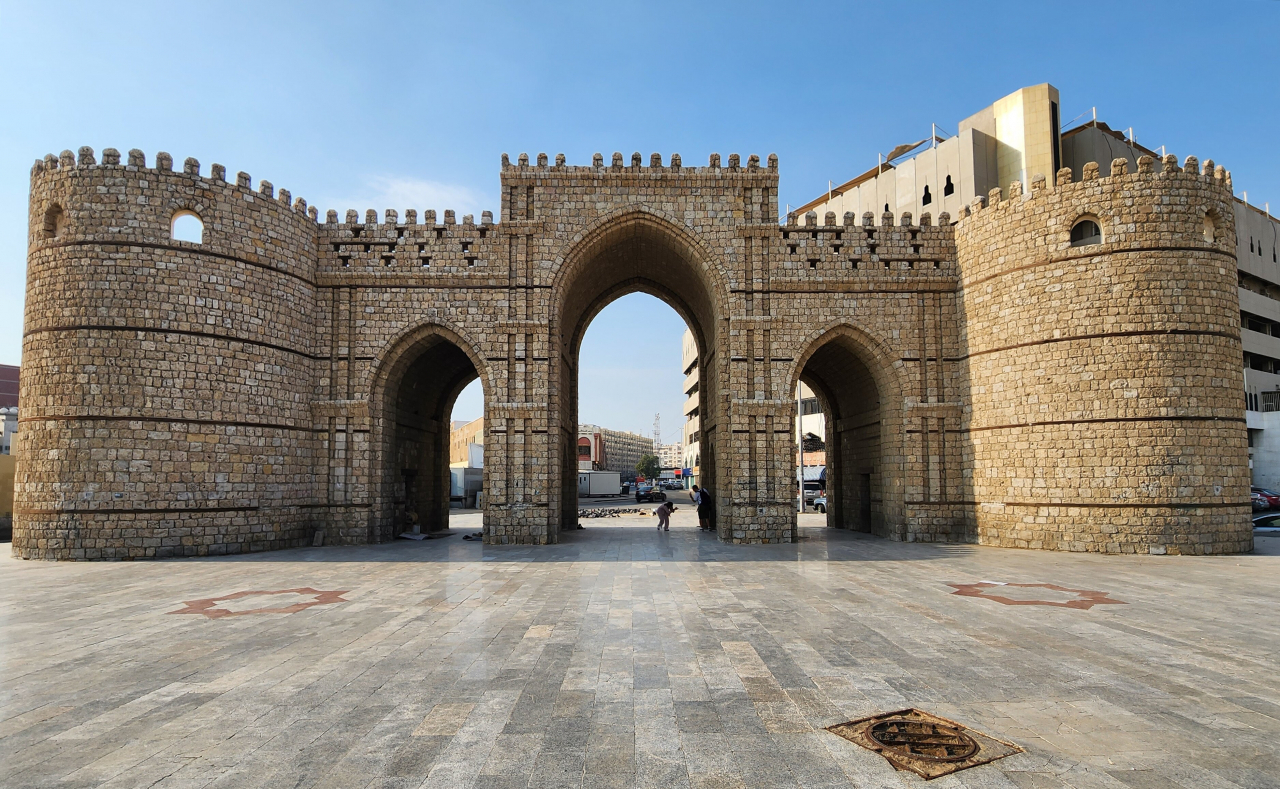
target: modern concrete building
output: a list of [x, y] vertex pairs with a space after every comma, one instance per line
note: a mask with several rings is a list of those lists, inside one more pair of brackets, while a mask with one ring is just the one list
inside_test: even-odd
[[657, 453], [661, 466], [665, 469], [681, 468], [683, 463], [684, 448], [682, 442], [674, 442], [676, 443], [660, 445], [657, 449]]
[[18, 409], [14, 407], [0, 407], [0, 455], [10, 455], [15, 442], [14, 438], [18, 428]]
[[578, 432], [578, 467], [579, 471], [592, 470], [613, 471], [618, 472], [622, 481], [634, 481], [637, 476], [635, 468], [642, 455], [655, 453], [653, 438], [625, 431], [617, 431], [590, 424], [580, 424]]
[[468, 422], [455, 421], [451, 425], [449, 459], [451, 468], [483, 468], [484, 417]]
[[682, 369], [685, 375], [683, 390], [686, 397], [683, 409], [685, 420], [683, 431], [682, 467], [691, 470], [691, 475], [685, 479], [686, 488], [698, 483], [699, 469], [701, 458], [700, 448], [699, 395], [699, 372], [697, 343], [691, 330], [686, 329], [682, 338]]
[[9, 365], [0, 365], [0, 408], [17, 407], [18, 405], [20, 367]]
[[797, 389], [797, 398], [799, 402], [799, 415], [796, 420], [795, 431], [798, 440], [803, 442], [803, 455], [797, 448], [797, 463], [801, 463], [805, 466], [820, 467], [825, 465], [826, 459], [825, 443], [826, 429], [826, 417], [822, 409], [821, 403], [815, 392], [805, 382], [799, 382]]
[[1002, 188], [1015, 180], [1028, 185], [1031, 177], [1038, 174], [1050, 179], [1062, 165], [1060, 157], [1058, 91], [1052, 85], [1044, 84], [1021, 89], [960, 122], [956, 134], [942, 139], [946, 132], [936, 128], [922, 140], [898, 146], [872, 168], [790, 213], [797, 218], [812, 210], [820, 217], [833, 210], [838, 218], [851, 211], [854, 215], [910, 212], [915, 217], [929, 211], [934, 217], [944, 212], [956, 217], [977, 197], [986, 197], [991, 189]]
[[[1090, 112], [1090, 119], [1069, 129], [1060, 120], [1058, 89], [1044, 84], [1021, 89], [960, 122], [956, 135], [943, 138], [945, 131], [896, 148], [884, 162], [791, 212], [793, 219], [812, 211], [822, 217], [827, 211], [881, 214], [886, 211], [959, 215], [962, 207], [1015, 180], [1027, 185], [1038, 174], [1051, 181], [1060, 168], [1070, 168], [1072, 183], [1085, 179], [1086, 164], [1096, 163], [1098, 177], [1110, 177], [1113, 161], [1126, 159], [1128, 171], [1136, 170], [1139, 157], [1152, 156], [1157, 174], [1163, 167], [1164, 148], [1151, 149], [1135, 141], [1133, 131], [1117, 132]], [[1280, 223], [1267, 206], [1249, 205], [1242, 191], [1233, 200], [1238, 266], [1246, 416], [1253, 484], [1280, 489]]]

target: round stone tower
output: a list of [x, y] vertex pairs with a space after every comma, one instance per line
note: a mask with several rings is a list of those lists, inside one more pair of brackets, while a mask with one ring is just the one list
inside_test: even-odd
[[[159, 153], [151, 169], [140, 151], [131, 151], [125, 162], [110, 148], [98, 164], [91, 148], [38, 161], [33, 169], [13, 551], [26, 558], [91, 559], [230, 553], [298, 545], [309, 539], [315, 445], [309, 411], [313, 382], [311, 315], [316, 307], [314, 210], [264, 181], [255, 193], [245, 173], [229, 184], [219, 164], [204, 178], [194, 158], [174, 172], [169, 154]], [[193, 226], [190, 242], [170, 237], [177, 219]]]
[[978, 541], [992, 545], [1117, 553], [1220, 553], [1250, 550], [1252, 541], [1232, 193], [1227, 172], [1207, 161], [1203, 173], [1193, 157], [1181, 169], [1172, 155], [1158, 161], [1144, 155], [1130, 174], [1123, 158], [1112, 163], [1112, 176], [1099, 179], [1097, 164], [1086, 165], [1078, 183], [1063, 169], [1051, 191], [1040, 178], [1025, 195], [1017, 182], [957, 224], [956, 239], [961, 278], [961, 349], [971, 394], [962, 429], [967, 440]]

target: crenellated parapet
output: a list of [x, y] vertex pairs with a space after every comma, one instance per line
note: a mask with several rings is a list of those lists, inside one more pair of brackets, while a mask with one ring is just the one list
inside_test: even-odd
[[492, 212], [483, 211], [477, 223], [473, 214], [463, 215], [459, 221], [454, 210], [445, 210], [439, 218], [435, 210], [425, 210], [420, 217], [416, 209], [406, 209], [402, 218], [399, 211], [388, 209], [381, 216], [374, 210], [365, 211], [362, 222], [358, 211], [348, 210], [340, 222], [337, 211], [329, 210], [325, 222], [319, 226], [318, 253], [322, 281], [334, 283], [377, 283], [395, 280], [414, 282], [486, 283], [506, 278], [505, 241], [500, 237], [504, 228], [494, 223]]
[[[294, 199], [288, 189], [276, 190], [269, 181], [262, 181], [255, 192], [250, 175], [241, 171], [229, 182], [225, 166], [213, 163], [207, 176], [202, 174], [199, 160], [188, 157], [177, 170], [170, 154], [160, 151], [149, 168], [145, 153], [133, 148], [123, 160], [117, 149], [105, 148], [99, 163], [92, 148], [81, 147], [77, 155], [66, 149], [59, 157], [51, 154], [35, 161], [31, 169], [32, 210], [60, 209], [64, 212], [66, 240], [137, 241], [154, 243], [170, 240], [170, 228], [174, 212], [187, 211], [197, 214], [206, 227], [218, 230], [219, 211], [243, 207], [224, 204], [234, 196], [251, 208], [251, 212], [271, 214], [271, 218], [299, 230], [317, 221], [317, 210], [300, 197]], [[52, 230], [41, 218], [31, 223], [33, 246], [52, 239]], [[240, 238], [240, 233], [229, 233], [223, 244], [230, 249]], [[75, 184], [93, 185], [93, 193], [78, 193]], [[95, 218], [94, 211], [109, 210], [110, 217]], [[206, 241], [216, 244], [219, 240], [215, 232]], [[125, 202], [129, 206], [116, 211], [110, 210]], [[100, 219], [120, 219], [124, 222], [104, 222]]]
[[[1112, 163], [1112, 176], [1099, 178], [1096, 163], [1084, 166], [1084, 180], [1072, 181], [1069, 168], [1059, 173], [1052, 190], [1039, 178], [1025, 192], [1018, 181], [970, 204], [954, 230], [961, 261], [961, 286], [970, 305], [984, 304], [991, 297], [1026, 301], [1025, 283], [1051, 277], [1057, 285], [1050, 300], [1036, 308], [1022, 304], [1019, 321], [1010, 321], [1012, 304], [1002, 301], [1000, 309], [968, 314], [966, 324], [970, 337], [1010, 342], [1030, 336], [1062, 334], [1061, 316], [1070, 314], [1074, 323], [1099, 321], [1113, 328], [1158, 326], [1170, 330], [1202, 327], [1204, 309], [1133, 310], [1135, 300], [1149, 299], [1169, 285], [1162, 278], [1170, 272], [1157, 260], [1189, 260], [1196, 264], [1212, 264], [1209, 272], [1179, 286], [1181, 297], [1203, 288], [1236, 293], [1234, 214], [1229, 173], [1209, 160], [1202, 171], [1194, 156], [1181, 168], [1172, 154], [1160, 162], [1145, 156], [1139, 160], [1137, 172], [1127, 172], [1124, 159]], [[1238, 330], [1238, 311], [1233, 307], [1225, 311], [1223, 330]], [[1085, 291], [1069, 286], [1077, 276], [1094, 283]], [[1103, 276], [1114, 293], [1099, 293], [1097, 282]], [[1096, 227], [1097, 237], [1085, 232]]]
[[740, 204], [743, 219], [749, 223], [775, 223], [777, 214], [778, 157], [771, 153], [762, 166], [759, 155], [749, 155], [744, 163], [738, 154], [731, 154], [724, 161], [718, 153], [710, 154], [707, 166], [685, 166], [679, 153], [672, 154], [665, 164], [660, 153], [651, 154], [647, 165], [639, 152], [632, 153], [628, 164], [621, 152], [614, 152], [608, 165], [603, 155], [596, 153], [590, 166], [567, 165], [563, 154], [557, 154], [552, 164], [545, 153], [538, 153], [532, 165], [527, 154], [521, 153], [513, 165], [507, 153], [502, 155], [502, 218], [504, 222], [548, 219], [537, 214], [538, 202], [557, 203], [564, 192], [594, 195], [597, 200], [609, 201], [612, 195], [632, 199], [636, 189], [643, 189], [645, 184], [662, 191], [662, 200], [669, 200], [673, 195], [667, 189], [708, 189], [716, 192], [717, 204], [725, 194]]
[[778, 162], [777, 154], [770, 154], [763, 167], [757, 154], [748, 155], [745, 165], [738, 153], [730, 154], [724, 164], [719, 153], [710, 154], [707, 166], [683, 166], [681, 154], [673, 153], [664, 166], [661, 153], [652, 153], [646, 166], [640, 152], [633, 153], [628, 164], [620, 152], [614, 152], [609, 164], [605, 164], [603, 153], [594, 153], [591, 166], [568, 165], [564, 154], [557, 154], [552, 165], [545, 153], [538, 153], [532, 166], [527, 153], [520, 153], [514, 165], [507, 154], [502, 155], [502, 176], [518, 177], [525, 175], [560, 174], [582, 175], [621, 174], [637, 174], [646, 173], [652, 175], [708, 176], [716, 178], [771, 173], [777, 176]]
[[790, 214], [787, 224], [777, 229], [775, 237], [778, 248], [776, 276], [785, 280], [822, 286], [836, 281], [881, 286], [896, 282], [912, 287], [931, 277], [955, 278], [956, 272], [954, 238], [949, 214], [942, 212], [935, 224], [931, 213], [925, 212], [917, 222], [909, 212], [897, 217], [887, 212], [878, 217], [868, 211], [860, 217], [846, 211], [838, 224], [836, 212], [827, 212], [820, 223], [816, 212], [810, 211], [801, 218]]

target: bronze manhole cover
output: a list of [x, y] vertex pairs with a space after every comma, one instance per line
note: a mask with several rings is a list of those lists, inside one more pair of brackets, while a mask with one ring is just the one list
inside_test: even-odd
[[828, 727], [829, 731], [865, 748], [878, 752], [897, 769], [911, 771], [928, 780], [1023, 752], [1017, 745], [981, 733], [957, 723], [917, 709], [911, 708], [864, 718]]
[[929, 721], [921, 721], [896, 717], [876, 722], [867, 729], [868, 736], [881, 745], [905, 756], [940, 762], [959, 762], [972, 756], [979, 751], [978, 743], [959, 728]]

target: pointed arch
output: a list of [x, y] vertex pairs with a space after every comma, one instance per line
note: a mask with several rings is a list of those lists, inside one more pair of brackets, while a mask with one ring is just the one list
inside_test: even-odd
[[449, 415], [460, 392], [477, 377], [481, 380], [487, 405], [493, 391], [489, 370], [475, 344], [463, 331], [445, 321], [435, 319], [403, 329], [375, 358], [367, 384], [371, 459], [370, 499], [378, 509], [370, 513], [370, 542], [381, 542], [392, 538], [414, 512], [424, 532], [447, 528], [449, 503]]
[[808, 334], [799, 346], [802, 350], [791, 367], [789, 391], [793, 392], [802, 379], [818, 396], [826, 415], [828, 525], [905, 539], [906, 499], [904, 421], [904, 363], [887, 342], [849, 321], [834, 321]]
[[562, 253], [555, 258], [551, 289], [551, 331], [554, 379], [552, 413], [557, 420], [560, 512], [563, 525], [576, 521], [576, 453], [572, 451], [577, 432], [578, 356], [583, 336], [594, 317], [613, 300], [634, 292], [644, 292], [665, 301], [683, 318], [695, 337], [703, 379], [700, 394], [702, 460], [700, 480], [707, 483], [715, 479], [715, 437], [722, 423], [715, 392], [728, 383], [718, 350], [725, 347], [729, 282], [725, 261], [681, 221], [649, 206], [628, 206], [601, 217], [565, 242]]
[[650, 227], [662, 233], [678, 244], [685, 258], [699, 263], [704, 274], [718, 291], [727, 293], [729, 286], [726, 264], [714, 250], [703, 243], [699, 236], [679, 219], [651, 206], [639, 205], [618, 209], [598, 218], [567, 241], [561, 254], [552, 261], [557, 272], [552, 284], [553, 292], [560, 292], [577, 268], [595, 257], [598, 248], [612, 237], [635, 227]]

